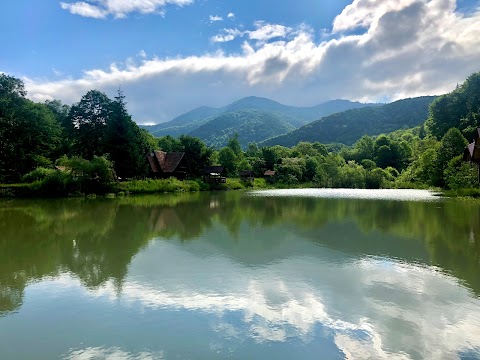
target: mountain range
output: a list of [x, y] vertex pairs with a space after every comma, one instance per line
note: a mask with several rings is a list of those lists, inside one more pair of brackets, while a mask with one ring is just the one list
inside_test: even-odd
[[246, 147], [251, 142], [256, 142], [264, 146], [282, 145], [290, 147], [301, 141], [318, 141], [322, 143], [337, 143], [352, 144], [364, 135], [376, 135], [422, 124], [428, 116], [429, 105], [436, 98], [432, 96], [405, 99], [388, 104], [366, 104], [344, 100], [333, 100], [311, 107], [297, 107], [284, 105], [270, 99], [251, 96], [241, 99], [222, 108], [200, 107], [181, 115], [170, 121], [156, 125], [142, 127], [157, 137], [168, 135], [175, 137], [185, 134], [200, 138], [209, 146], [220, 148], [226, 145], [230, 137], [237, 133], [242, 147]]
[[389, 133], [399, 129], [415, 127], [422, 124], [427, 118], [430, 105], [436, 97], [434, 96], [423, 96], [425, 97], [410, 98], [397, 101], [379, 106], [370, 106], [357, 109], [348, 110], [330, 115], [308, 124], [287, 134], [272, 138], [263, 142], [259, 145], [266, 146], [280, 145], [288, 147], [294, 146], [300, 141], [327, 143], [342, 143], [350, 146], [364, 135], [378, 135], [384, 133]]
[[310, 107], [297, 107], [284, 105], [270, 99], [251, 96], [239, 100], [222, 108], [216, 108], [203, 106], [192, 110], [175, 118], [171, 121], [151, 126], [141, 126], [157, 137], [168, 135], [176, 137], [183, 134], [199, 137], [209, 146], [222, 147], [227, 143], [229, 137], [238, 132], [242, 146], [246, 146], [250, 141], [260, 142], [269, 138], [287, 133], [320, 118], [334, 113], [366, 106], [374, 106], [378, 104], [365, 104], [343, 100], [334, 100]]

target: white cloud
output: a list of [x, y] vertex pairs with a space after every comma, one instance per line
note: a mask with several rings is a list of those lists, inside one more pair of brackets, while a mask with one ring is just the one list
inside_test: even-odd
[[227, 18], [231, 19], [235, 18], [235, 14], [231, 12], [229, 14], [228, 12]]
[[271, 39], [279, 37], [284, 38], [292, 31], [292, 28], [281, 25], [275, 24], [269, 24], [262, 21], [257, 21], [255, 25], [257, 29], [253, 31], [249, 31], [248, 34], [249, 38], [253, 40], [257, 40], [263, 43]]
[[216, 16], [210, 15], [209, 20], [210, 18], [210, 22], [216, 22], [223, 21], [223, 18], [220, 16], [214, 15]]
[[67, 3], [64, 2], [60, 3], [62, 9], [67, 10], [72, 14], [99, 19], [103, 19], [110, 15], [116, 18], [124, 18], [131, 13], [151, 14], [153, 13], [164, 15], [164, 8], [168, 5], [184, 6], [192, 4], [194, 0], [87, 0], [87, 2], [79, 1], [81, 2]]
[[57, 98], [67, 102], [75, 102], [90, 89], [97, 88], [112, 94], [121, 82], [128, 99], [129, 110], [138, 122], [162, 122], [200, 105], [222, 106], [241, 97], [251, 95], [266, 96], [288, 104], [301, 105], [313, 105], [329, 99], [340, 98], [362, 101], [375, 101], [386, 98], [393, 100], [406, 97], [444, 93], [451, 90], [470, 74], [480, 70], [480, 11], [467, 15], [455, 13], [455, 0], [384, 1], [358, 0], [348, 7], [335, 19], [333, 31], [343, 32], [359, 26], [367, 27], [361, 35], [345, 33], [324, 39], [319, 44], [308, 29], [293, 29], [280, 25], [257, 23], [256, 30], [246, 31], [227, 29], [211, 40], [215, 42], [230, 41], [237, 37], [248, 36], [249, 40], [243, 43], [237, 53], [227, 54], [222, 52], [181, 58], [149, 58], [128, 66], [112, 65], [107, 69], [87, 70], [81, 78], [56, 81], [25, 79], [29, 96], [35, 100]]
[[218, 34], [212, 37], [211, 41], [215, 43], [227, 42], [231, 41], [240, 36], [241, 37], [245, 33], [237, 29], [223, 29], [223, 33], [222, 34]]
[[139, 57], [143, 59], [145, 59], [147, 56], [146, 52], [142, 49], [137, 55]]
[[72, 14], [79, 15], [85, 17], [100, 19], [105, 19], [108, 14], [108, 12], [101, 8], [84, 2], [69, 3], [65, 3], [61, 2], [60, 5], [62, 9], [67, 10]]

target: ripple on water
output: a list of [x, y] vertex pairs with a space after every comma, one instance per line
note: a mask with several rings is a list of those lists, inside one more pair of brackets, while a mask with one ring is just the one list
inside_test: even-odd
[[252, 191], [247, 194], [251, 196], [268, 197], [302, 197], [325, 198], [358, 199], [385, 200], [408, 201], [437, 201], [443, 198], [437, 196], [440, 194], [427, 190], [403, 189], [327, 189], [323, 188], [313, 189], [284, 189], [266, 190]]

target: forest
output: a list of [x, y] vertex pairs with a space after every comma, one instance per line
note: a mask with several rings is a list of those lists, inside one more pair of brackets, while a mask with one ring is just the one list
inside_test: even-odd
[[[53, 99], [40, 104], [29, 100], [22, 80], [0, 73], [0, 189], [10, 189], [26, 184], [41, 196], [61, 196], [93, 193], [102, 194], [121, 189], [117, 184], [132, 181], [151, 181], [146, 155], [152, 150], [159, 149], [167, 152], [183, 151], [191, 166], [188, 181], [196, 181], [199, 185], [187, 187], [192, 191], [204, 188], [200, 180], [202, 169], [209, 165], [223, 165], [229, 178], [236, 178], [241, 170], [252, 170], [255, 177], [261, 178], [266, 170], [274, 170], [276, 175], [259, 185], [273, 187], [307, 186], [316, 187], [374, 188], [421, 188], [470, 189], [479, 187], [477, 167], [462, 160], [465, 147], [474, 137], [480, 118], [480, 73], [474, 73], [452, 92], [438, 97], [431, 104], [423, 124], [411, 128], [407, 123], [401, 130], [374, 136], [365, 134], [353, 144], [309, 142], [302, 138], [293, 146], [263, 146], [253, 142], [242, 148], [238, 133], [226, 139], [227, 145], [221, 148], [208, 147], [201, 139], [188, 135], [155, 137], [137, 125], [127, 110], [125, 97], [121, 89], [113, 100], [98, 90], [88, 91], [78, 102], [70, 106]], [[382, 117], [388, 118], [388, 114], [382, 113]]]

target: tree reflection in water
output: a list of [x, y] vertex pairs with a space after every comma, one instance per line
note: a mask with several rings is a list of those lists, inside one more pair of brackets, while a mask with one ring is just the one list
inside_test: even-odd
[[[478, 296], [480, 292], [480, 203], [450, 200], [435, 202], [410, 202], [340, 199], [253, 197], [240, 192], [220, 192], [123, 198], [114, 200], [100, 199], [45, 200], [39, 201], [14, 201], [3, 203], [0, 208], [0, 316], [16, 310], [21, 306], [25, 287], [30, 282], [49, 276], [54, 277], [66, 272], [72, 273], [88, 288], [95, 289], [111, 279], [120, 293], [132, 258], [151, 241], [166, 239], [174, 241], [194, 241], [215, 227], [223, 225], [231, 235], [230, 239], [203, 237], [229, 257], [240, 263], [252, 261], [274, 261], [290, 255], [273, 251], [285, 235], [294, 233], [320, 245], [354, 256], [383, 256], [437, 266], [459, 278]], [[267, 228], [280, 228], [271, 238], [256, 238], [251, 234], [246, 234], [242, 224]]]

